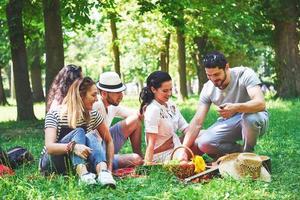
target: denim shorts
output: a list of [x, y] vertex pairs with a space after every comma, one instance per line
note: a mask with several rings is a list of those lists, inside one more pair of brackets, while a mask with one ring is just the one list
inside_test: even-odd
[[110, 128], [109, 130], [111, 134], [113, 140], [114, 146], [114, 153], [117, 154], [118, 154], [120, 150], [126, 141], [128, 139], [124, 137], [124, 133], [122, 132], [121, 123], [119, 122], [117, 123], [111, 127]]
[[[119, 122], [117, 123], [111, 127], [110, 128], [109, 130], [111, 134], [112, 140], [113, 138], [114, 148], [114, 154], [113, 165], [113, 169], [118, 169], [119, 165], [118, 166], [119, 161], [119, 157], [118, 154], [120, 150], [124, 144], [126, 142], [127, 138], [125, 138], [123, 132], [122, 133], [121, 123]], [[105, 152], [106, 150], [106, 146], [104, 141], [102, 139], [102, 145]]]

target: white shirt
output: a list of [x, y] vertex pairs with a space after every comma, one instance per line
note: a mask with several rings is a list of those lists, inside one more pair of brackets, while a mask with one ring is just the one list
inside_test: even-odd
[[146, 133], [150, 133], [157, 134], [154, 150], [161, 146], [163, 144], [173, 136], [173, 140], [174, 146], [180, 145], [179, 137], [176, 135], [176, 131], [179, 130], [183, 132], [188, 126], [188, 124], [181, 114], [179, 110], [174, 103], [168, 101], [166, 106], [159, 103], [154, 99], [146, 108], [144, 115], [145, 131]]
[[105, 106], [101, 97], [100, 97], [98, 101], [93, 104], [93, 109], [95, 109], [103, 116], [104, 120], [104, 123], [108, 126], [106, 127], [110, 127], [113, 119], [115, 118], [113, 117], [127, 118], [127, 117], [136, 113], [137, 112], [133, 110], [126, 107], [120, 106], [121, 105], [116, 106], [110, 105], [107, 107], [107, 111], [106, 112]]

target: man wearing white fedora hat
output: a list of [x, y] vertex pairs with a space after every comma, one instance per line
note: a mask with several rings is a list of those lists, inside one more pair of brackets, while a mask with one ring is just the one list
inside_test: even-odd
[[[114, 169], [132, 166], [139, 165], [143, 163], [141, 148], [141, 117], [138, 112], [123, 106], [119, 105], [123, 98], [123, 92], [127, 87], [122, 83], [120, 78], [118, 74], [114, 72], [105, 72], [100, 75], [99, 80], [96, 85], [99, 91], [100, 95], [97, 102], [94, 103], [93, 108], [98, 110], [102, 115], [104, 117], [104, 121], [107, 126], [110, 127], [110, 132], [112, 136], [114, 144], [114, 148], [115, 154], [113, 166]], [[121, 148], [129, 137], [131, 142], [132, 148], [134, 153], [130, 154], [118, 154]], [[124, 118], [113, 126], [110, 125], [115, 117]]]

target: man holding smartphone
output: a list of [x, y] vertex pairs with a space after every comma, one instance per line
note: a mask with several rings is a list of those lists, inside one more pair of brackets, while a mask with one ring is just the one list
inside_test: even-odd
[[[203, 61], [205, 68], [206, 74], [209, 80], [205, 83], [200, 95], [199, 105], [197, 111], [190, 124], [189, 130], [186, 134], [183, 143], [186, 146], [195, 148], [214, 157], [218, 157], [228, 153], [239, 152], [252, 152], [259, 136], [264, 134], [268, 126], [268, 115], [263, 94], [260, 86], [261, 83], [258, 77], [252, 69], [245, 67], [241, 67], [229, 68], [229, 64], [222, 53], [218, 52], [212, 52], [204, 57]], [[216, 122], [206, 130], [201, 130], [203, 123], [212, 103], [217, 106], [217, 111], [220, 116]], [[187, 159], [183, 150], [180, 158], [183, 160]], [[242, 145], [236, 142], [242, 140]]]

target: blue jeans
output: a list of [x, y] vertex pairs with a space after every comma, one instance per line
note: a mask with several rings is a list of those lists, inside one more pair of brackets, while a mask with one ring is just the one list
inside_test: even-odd
[[54, 172], [62, 174], [72, 173], [74, 168], [79, 164], [88, 164], [89, 169], [94, 172], [97, 164], [101, 162], [106, 162], [106, 160], [103, 148], [99, 142], [90, 134], [86, 135], [84, 129], [80, 128], [76, 128], [61, 139], [58, 143], [68, 143], [74, 140], [78, 144], [83, 144], [91, 148], [93, 152], [89, 156], [87, 160], [84, 159], [78, 156], [74, 153], [58, 155], [49, 155], [46, 151], [42, 156], [40, 160], [39, 167], [42, 173], [42, 174], [46, 175]]

